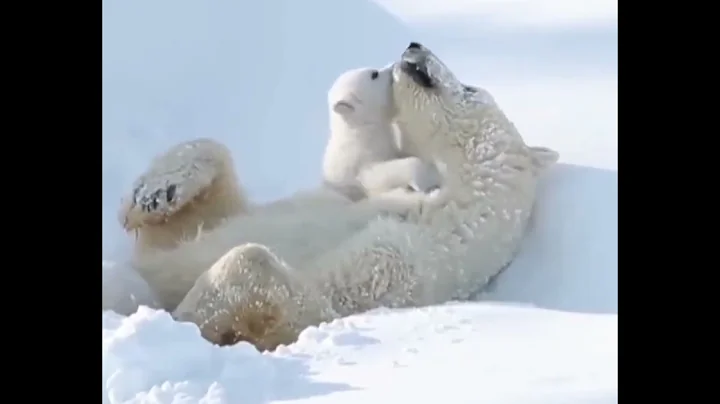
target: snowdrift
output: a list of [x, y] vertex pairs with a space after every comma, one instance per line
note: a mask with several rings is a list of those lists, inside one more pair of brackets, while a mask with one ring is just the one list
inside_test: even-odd
[[103, 404], [130, 403], [181, 404], [258, 404], [286, 402], [311, 404], [358, 403], [433, 403], [446, 402], [461, 404], [606, 404], [617, 403], [617, 316], [573, 313], [488, 304], [466, 303], [403, 311], [378, 310], [305, 330], [297, 343], [263, 355], [246, 343], [221, 348], [204, 342], [193, 325], [175, 323], [167, 313], [142, 308], [130, 317], [121, 317], [110, 312], [103, 313]]
[[558, 164], [550, 170], [541, 185], [533, 226], [520, 254], [507, 269], [496, 278], [486, 299], [515, 302], [523, 302], [551, 309], [600, 313], [618, 313], [618, 171], [563, 164]]

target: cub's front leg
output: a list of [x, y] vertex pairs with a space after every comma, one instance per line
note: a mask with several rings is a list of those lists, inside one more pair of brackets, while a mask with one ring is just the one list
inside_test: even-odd
[[366, 195], [370, 197], [399, 188], [417, 192], [428, 193], [440, 187], [441, 183], [441, 178], [436, 168], [431, 164], [427, 163], [416, 157], [405, 157], [386, 161], [373, 164], [366, 167], [360, 172], [357, 178], [365, 190]]

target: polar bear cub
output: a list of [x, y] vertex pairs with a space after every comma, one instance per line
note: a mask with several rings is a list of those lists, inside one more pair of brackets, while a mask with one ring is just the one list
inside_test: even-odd
[[326, 185], [355, 201], [393, 189], [406, 187], [415, 191], [426, 192], [440, 186], [440, 178], [434, 166], [410, 155], [399, 148], [404, 140], [392, 124], [393, 111], [391, 90], [392, 84], [392, 68], [388, 66], [380, 69], [366, 67], [349, 70], [340, 75], [335, 81], [328, 92], [330, 135], [325, 151], [323, 162], [323, 178]]

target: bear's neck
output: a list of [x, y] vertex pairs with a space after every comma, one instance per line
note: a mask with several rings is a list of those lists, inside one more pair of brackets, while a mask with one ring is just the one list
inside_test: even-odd
[[475, 200], [488, 198], [490, 194], [504, 190], [503, 178], [512, 176], [514, 151], [522, 149], [517, 143], [520, 138], [514, 126], [496, 106], [488, 106], [467, 119], [459, 117], [449, 120], [452, 129], [443, 133], [454, 133], [457, 137], [450, 138], [445, 135], [435, 137], [429, 152], [443, 175], [443, 183], [459, 203], [471, 203]]

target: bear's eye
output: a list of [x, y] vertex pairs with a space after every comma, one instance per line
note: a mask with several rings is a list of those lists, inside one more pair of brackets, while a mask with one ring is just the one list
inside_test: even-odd
[[380, 73], [376, 70], [374, 70], [371, 74], [371, 79], [374, 80], [378, 78], [379, 74]]

